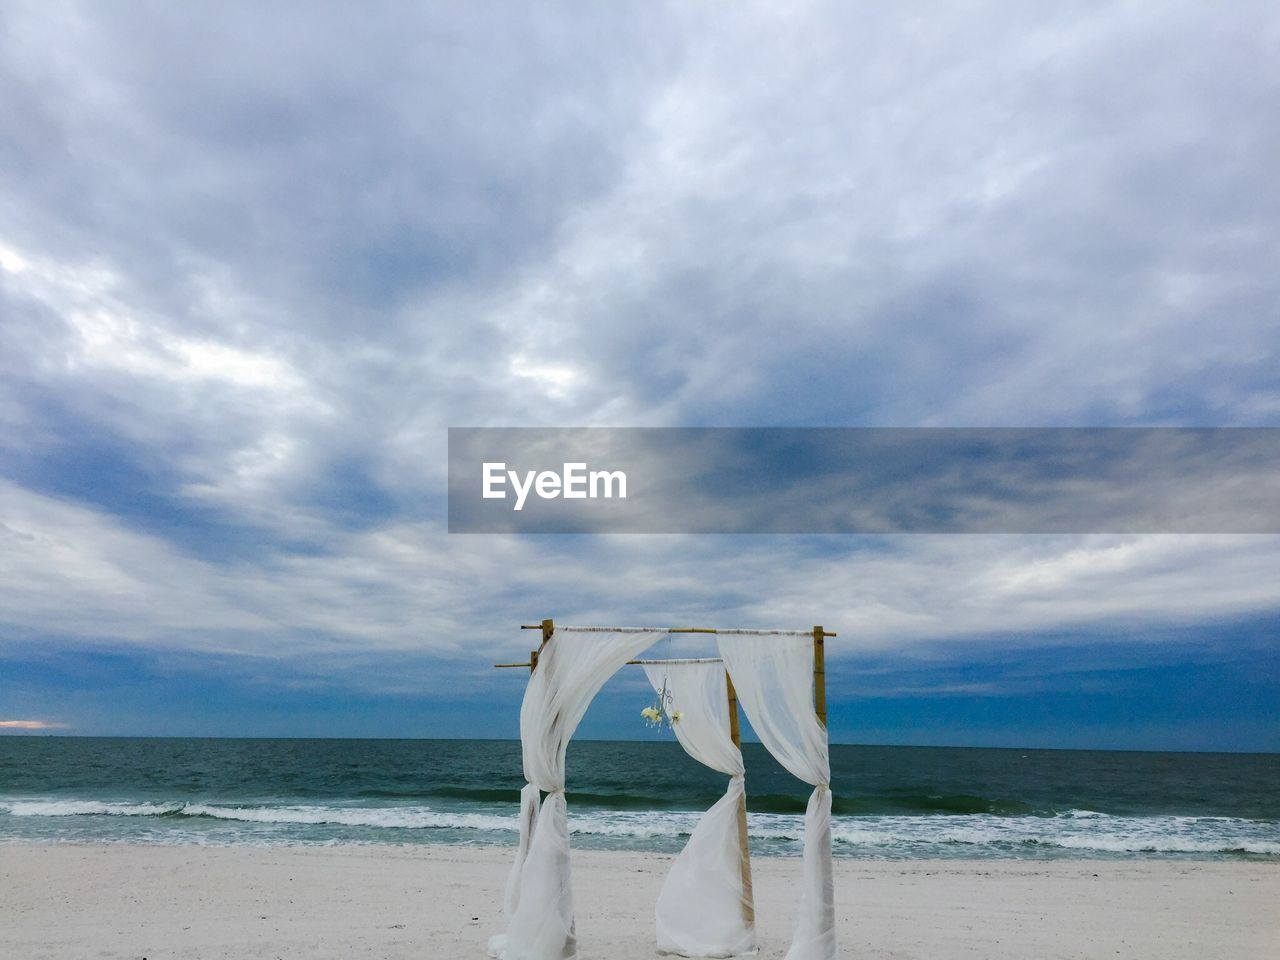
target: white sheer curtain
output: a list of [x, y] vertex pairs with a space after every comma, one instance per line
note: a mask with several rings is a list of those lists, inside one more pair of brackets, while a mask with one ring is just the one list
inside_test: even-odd
[[723, 662], [689, 662], [645, 663], [645, 672], [655, 691], [667, 693], [667, 715], [679, 717], [672, 725], [677, 738], [689, 756], [731, 778], [726, 794], [704, 814], [665, 879], [655, 910], [658, 950], [690, 957], [732, 957], [757, 951], [754, 924], [746, 919], [748, 900], [744, 888], [739, 835], [739, 806], [744, 796], [744, 767], [740, 750], [731, 742], [725, 669]]
[[[521, 795], [521, 839], [504, 901], [508, 924], [506, 933], [490, 938], [489, 953], [504, 960], [570, 960], [577, 955], [569, 859], [569, 839], [565, 796], [565, 757], [568, 743], [596, 692], [621, 666], [664, 636], [663, 632], [626, 633], [557, 631], [543, 648], [525, 692], [520, 720], [524, 772], [528, 784]], [[539, 809], [539, 790], [549, 794]]]
[[836, 956], [831, 829], [830, 765], [826, 730], [816, 717], [813, 696], [813, 640], [802, 635], [719, 635], [718, 646], [747, 717], [766, 748], [792, 774], [816, 787], [806, 807], [801, 899], [794, 936], [786, 960], [832, 960]]

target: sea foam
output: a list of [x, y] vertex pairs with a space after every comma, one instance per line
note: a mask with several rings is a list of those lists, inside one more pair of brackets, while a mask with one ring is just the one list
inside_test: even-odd
[[[149, 826], [134, 839], [164, 842], [211, 841], [227, 843], [408, 842], [433, 839], [432, 834], [447, 833], [451, 842], [511, 844], [517, 831], [516, 811], [499, 805], [473, 810], [404, 803], [371, 806], [343, 802], [302, 804], [106, 800], [27, 797], [0, 801], [0, 815], [29, 825], [19, 833], [26, 839], [106, 838], [130, 839], [129, 828], [95, 829], [92, 824], [102, 818], [145, 821]], [[837, 816], [831, 833], [837, 855], [873, 857], [999, 857], [1108, 856], [1148, 854], [1280, 856], [1280, 823], [1237, 818], [1169, 816], [1122, 817], [1086, 810], [1071, 810], [1055, 816], [999, 816], [987, 814]], [[587, 808], [570, 812], [570, 831], [581, 845], [677, 850], [698, 823], [698, 811], [618, 811]], [[748, 830], [759, 853], [788, 855], [800, 852], [804, 820], [794, 814], [751, 813]], [[77, 832], [55, 825], [70, 821], [79, 825]]]

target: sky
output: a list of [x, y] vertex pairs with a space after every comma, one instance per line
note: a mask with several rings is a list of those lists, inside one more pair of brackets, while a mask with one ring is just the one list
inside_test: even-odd
[[[449, 535], [446, 531], [446, 429], [452, 426], [1280, 426], [1280, 210], [1273, 159], [1280, 154], [1280, 21], [1273, 4], [1120, 3], [887, 5], [838, 3], [754, 4], [81, 4], [45, 0], [0, 7], [0, 735], [516, 736], [521, 677], [489, 666], [528, 652], [522, 621], [827, 628], [831, 738], [860, 743], [1280, 751], [1280, 537], [1260, 535], [967, 535], [837, 536]], [[583, 726], [582, 736], [641, 737], [642, 678], [623, 674], [606, 686]]]

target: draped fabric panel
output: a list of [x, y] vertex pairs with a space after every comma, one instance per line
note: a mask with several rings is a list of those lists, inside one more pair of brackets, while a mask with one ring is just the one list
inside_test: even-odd
[[521, 804], [520, 811], [519, 838], [516, 857], [507, 882], [504, 899], [504, 915], [508, 917], [513, 915], [519, 902], [520, 880], [523, 867], [540, 807], [540, 791], [537, 786], [527, 783], [521, 790], [520, 800]]
[[813, 651], [811, 637], [786, 635], [719, 635], [718, 648], [753, 729], [773, 756], [792, 774], [815, 787], [806, 808], [801, 899], [792, 943], [786, 960], [834, 960], [836, 955], [831, 825], [830, 765], [826, 730], [816, 717], [813, 696]]
[[665, 663], [655, 661], [644, 664], [646, 676], [657, 693], [665, 688], [670, 698], [667, 710], [680, 713], [680, 720], [671, 726], [678, 741], [691, 757], [712, 769], [730, 776], [741, 776], [745, 773], [741, 750], [733, 743], [730, 730], [725, 664], [718, 661], [676, 661]]
[[730, 736], [726, 675], [723, 662], [646, 663], [644, 670], [655, 691], [667, 693], [666, 711], [674, 717], [673, 730], [686, 752], [699, 762], [731, 777], [726, 794], [704, 814], [669, 872], [658, 898], [655, 914], [658, 950], [691, 957], [732, 957], [757, 951], [754, 925], [746, 920], [747, 897], [744, 889], [739, 838], [739, 806], [744, 796], [742, 755]]
[[[568, 743], [597, 691], [623, 665], [662, 637], [664, 632], [620, 633], [559, 631], [543, 648], [524, 695], [520, 720], [524, 774], [528, 784], [521, 794], [521, 840], [504, 899], [508, 931], [489, 939], [489, 954], [506, 960], [570, 960], [577, 955], [569, 859], [569, 838], [565, 795], [565, 759]], [[539, 806], [539, 790], [548, 794]]]
[[703, 816], [667, 875], [655, 906], [655, 925], [658, 952], [689, 957], [727, 958], [753, 954], [758, 950], [754, 924], [744, 920], [744, 899], [738, 838], [738, 806], [743, 796], [743, 779], [735, 776], [730, 782], [727, 791]]

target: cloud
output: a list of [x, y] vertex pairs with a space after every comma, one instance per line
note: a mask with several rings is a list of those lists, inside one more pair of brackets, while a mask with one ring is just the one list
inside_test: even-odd
[[874, 7], [749, 5], [731, 19], [678, 5], [425, 8], [134, 4], [124, 11], [73, 3], [27, 3], [0, 13], [0, 207], [0, 511], [0, 644], [215, 653], [391, 688], [408, 656], [437, 657], [436, 684], [523, 648], [515, 623], [549, 613], [573, 621], [672, 620], [806, 627], [816, 617], [849, 636], [832, 654], [1003, 643], [1033, 648], [1067, 632], [1193, 624], [1210, 646], [1221, 622], [1277, 609], [1278, 541], [1251, 537], [904, 538], [453, 538], [444, 533], [445, 427], [452, 425], [918, 425], [1267, 424], [1280, 416], [1275, 304], [1276, 195], [1269, 160], [1280, 151], [1275, 10], [1243, 3], [1229, 17], [1193, 4], [1040, 8], [978, 4], [922, 16]]
[[8, 720], [0, 720], [0, 729], [37, 730], [42, 730], [66, 728], [69, 725], [61, 723], [36, 720], [29, 720], [12, 719]]
[[[582, 370], [579, 397], [588, 410], [614, 412], [624, 383], [648, 400], [648, 416], [748, 425], [779, 422], [1042, 423], [1130, 422], [1192, 416], [1243, 422], [1275, 416], [1276, 382], [1263, 361], [1275, 348], [1265, 331], [1274, 281], [1265, 266], [1273, 234], [1268, 213], [1225, 191], [1214, 171], [1230, 167], [1262, 191], [1268, 176], [1258, 147], [1278, 138], [1258, 91], [1276, 86], [1263, 42], [1265, 12], [1201, 21], [1191, 8], [1145, 13], [1110, 6], [1012, 18], [994, 9], [954, 11], [927, 26], [908, 16], [815, 5], [794, 19], [757, 13], [710, 38], [699, 22], [685, 25], [698, 39], [649, 113], [625, 179], [568, 223], [558, 250], [490, 309], [512, 333]], [[1236, 340], [1208, 339], [1192, 318], [1207, 313], [1230, 320]]]
[[769, 536], [721, 538], [642, 536], [535, 538], [443, 535], [437, 523], [388, 523], [352, 532], [329, 524], [323, 552], [297, 551], [278, 544], [232, 562], [213, 562], [90, 509], [0, 484], [1, 610], [13, 637], [39, 632], [158, 649], [232, 653], [325, 665], [372, 656], [395, 658], [427, 652], [452, 660], [474, 657], [477, 648], [518, 652], [527, 641], [514, 627], [551, 613], [563, 622], [739, 625], [806, 628], [816, 618], [849, 636], [832, 650], [833, 658], [939, 642], [1035, 644], [1038, 631], [1050, 642], [1063, 630], [1122, 625], [1203, 623], [1250, 616], [1275, 608], [1274, 584], [1280, 577], [1280, 536], [944, 536], [819, 538]]

